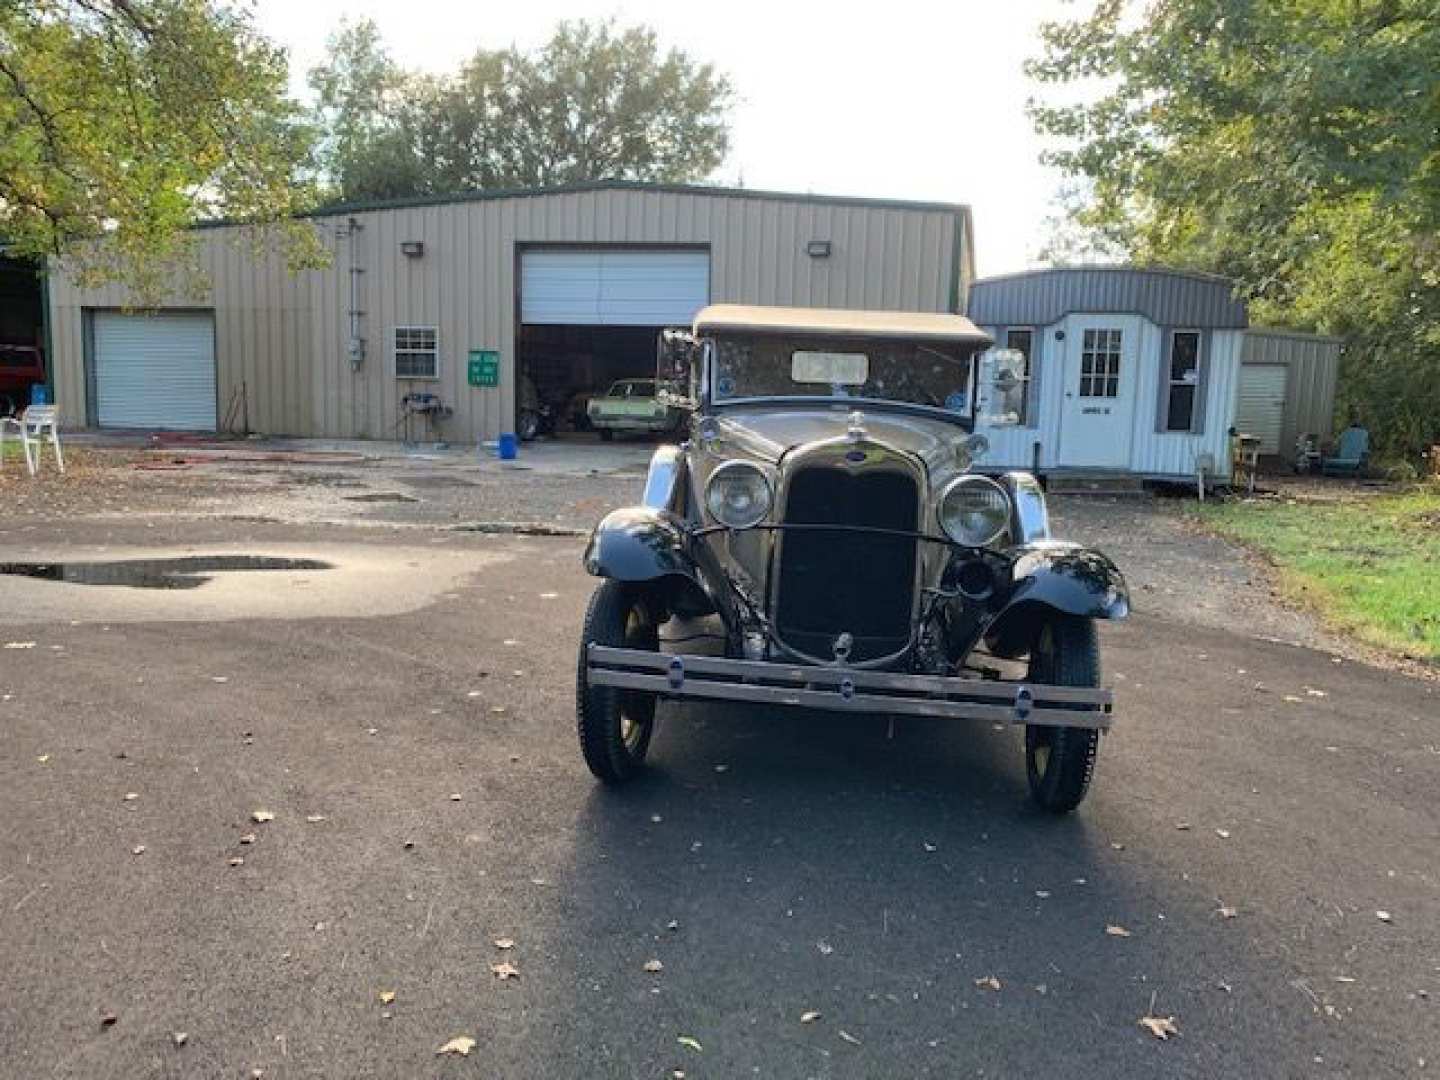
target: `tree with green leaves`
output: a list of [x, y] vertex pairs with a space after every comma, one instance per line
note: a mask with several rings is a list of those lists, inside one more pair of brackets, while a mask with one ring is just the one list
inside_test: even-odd
[[372, 21], [345, 25], [331, 40], [328, 60], [309, 74], [323, 137], [321, 159], [338, 198], [349, 201], [496, 188], [546, 186], [600, 179], [679, 182], [701, 179], [721, 164], [729, 147], [727, 117], [733, 94], [728, 79], [679, 50], [662, 51], [654, 31], [641, 27], [618, 28], [613, 22], [562, 22], [539, 50], [479, 50], [454, 74], [436, 77], [405, 71], [389, 56]]
[[0, 0], [0, 235], [10, 253], [24, 257], [66, 256], [70, 268], [86, 281], [121, 280], [141, 298], [156, 296], [192, 244], [191, 225], [215, 216], [248, 223], [286, 222], [287, 251], [300, 263], [317, 258], [309, 233], [289, 219], [307, 203], [300, 177], [307, 162], [310, 136], [300, 108], [288, 98], [285, 53], [257, 33], [246, 10], [210, 0]]
[[1073, 220], [1139, 262], [1208, 270], [1236, 279], [1257, 320], [1338, 334], [1350, 342], [1342, 369], [1341, 408], [1374, 428], [1381, 453], [1409, 457], [1440, 438], [1440, 5], [1434, 0], [1156, 0], [1143, 6], [1123, 0], [1099, 0], [1077, 19], [1049, 24], [1043, 30], [1043, 53], [1027, 66], [1030, 76], [1072, 99], [1031, 104], [1034, 123], [1056, 143], [1046, 158], [1090, 192]]

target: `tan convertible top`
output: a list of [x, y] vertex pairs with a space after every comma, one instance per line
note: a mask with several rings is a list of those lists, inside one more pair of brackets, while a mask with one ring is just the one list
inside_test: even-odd
[[707, 306], [697, 314], [694, 324], [695, 335], [731, 332], [744, 333], [779, 333], [801, 335], [862, 337], [936, 341], [989, 346], [994, 340], [964, 317], [952, 314], [853, 310], [718, 304]]

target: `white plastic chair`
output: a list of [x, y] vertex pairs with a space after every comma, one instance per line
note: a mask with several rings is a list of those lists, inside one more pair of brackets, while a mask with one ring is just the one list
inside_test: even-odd
[[19, 419], [7, 417], [0, 420], [0, 462], [3, 462], [5, 434], [11, 428], [17, 429], [29, 473], [32, 477], [36, 475], [40, 467], [44, 443], [48, 440], [51, 445], [58, 470], [63, 474], [65, 469], [62, 449], [58, 433], [58, 421], [56, 405], [50, 404], [29, 406]]

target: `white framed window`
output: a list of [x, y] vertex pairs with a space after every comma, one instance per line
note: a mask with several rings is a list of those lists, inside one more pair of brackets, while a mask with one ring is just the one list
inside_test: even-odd
[[395, 377], [399, 379], [418, 379], [433, 380], [439, 378], [438, 328], [431, 326], [398, 326], [394, 328], [393, 347], [393, 361]]
[[1007, 395], [1007, 411], [1013, 409], [1016, 415], [1018, 425], [1025, 426], [1029, 423], [1028, 411], [1033, 365], [1035, 330], [1029, 327], [1013, 327], [1006, 330], [1004, 347], [1021, 352], [1024, 358], [1020, 371], [1016, 372], [1018, 379], [1018, 386]]
[[1118, 398], [1122, 350], [1122, 331], [1118, 329], [1085, 329], [1083, 333], [1079, 393], [1080, 397], [1105, 398]]
[[1191, 432], [1195, 430], [1197, 388], [1200, 382], [1201, 350], [1201, 334], [1199, 330], [1173, 330], [1170, 336], [1168, 361], [1166, 368], [1168, 383], [1165, 430], [1171, 432]]

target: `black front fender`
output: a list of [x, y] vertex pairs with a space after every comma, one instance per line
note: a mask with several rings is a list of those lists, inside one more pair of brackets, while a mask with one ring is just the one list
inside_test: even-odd
[[585, 568], [591, 575], [635, 584], [653, 584], [661, 594], [668, 609], [690, 616], [708, 614], [716, 610], [715, 599], [691, 552], [691, 539], [682, 519], [664, 508], [644, 506], [614, 510], [605, 517], [592, 532], [583, 557]]
[[1098, 619], [1123, 619], [1130, 613], [1129, 590], [1119, 569], [1102, 553], [1079, 545], [1044, 542], [1013, 549], [1012, 582], [1004, 605], [985, 632], [987, 644], [998, 656], [1017, 656], [1028, 650], [1038, 625], [1054, 613]]

